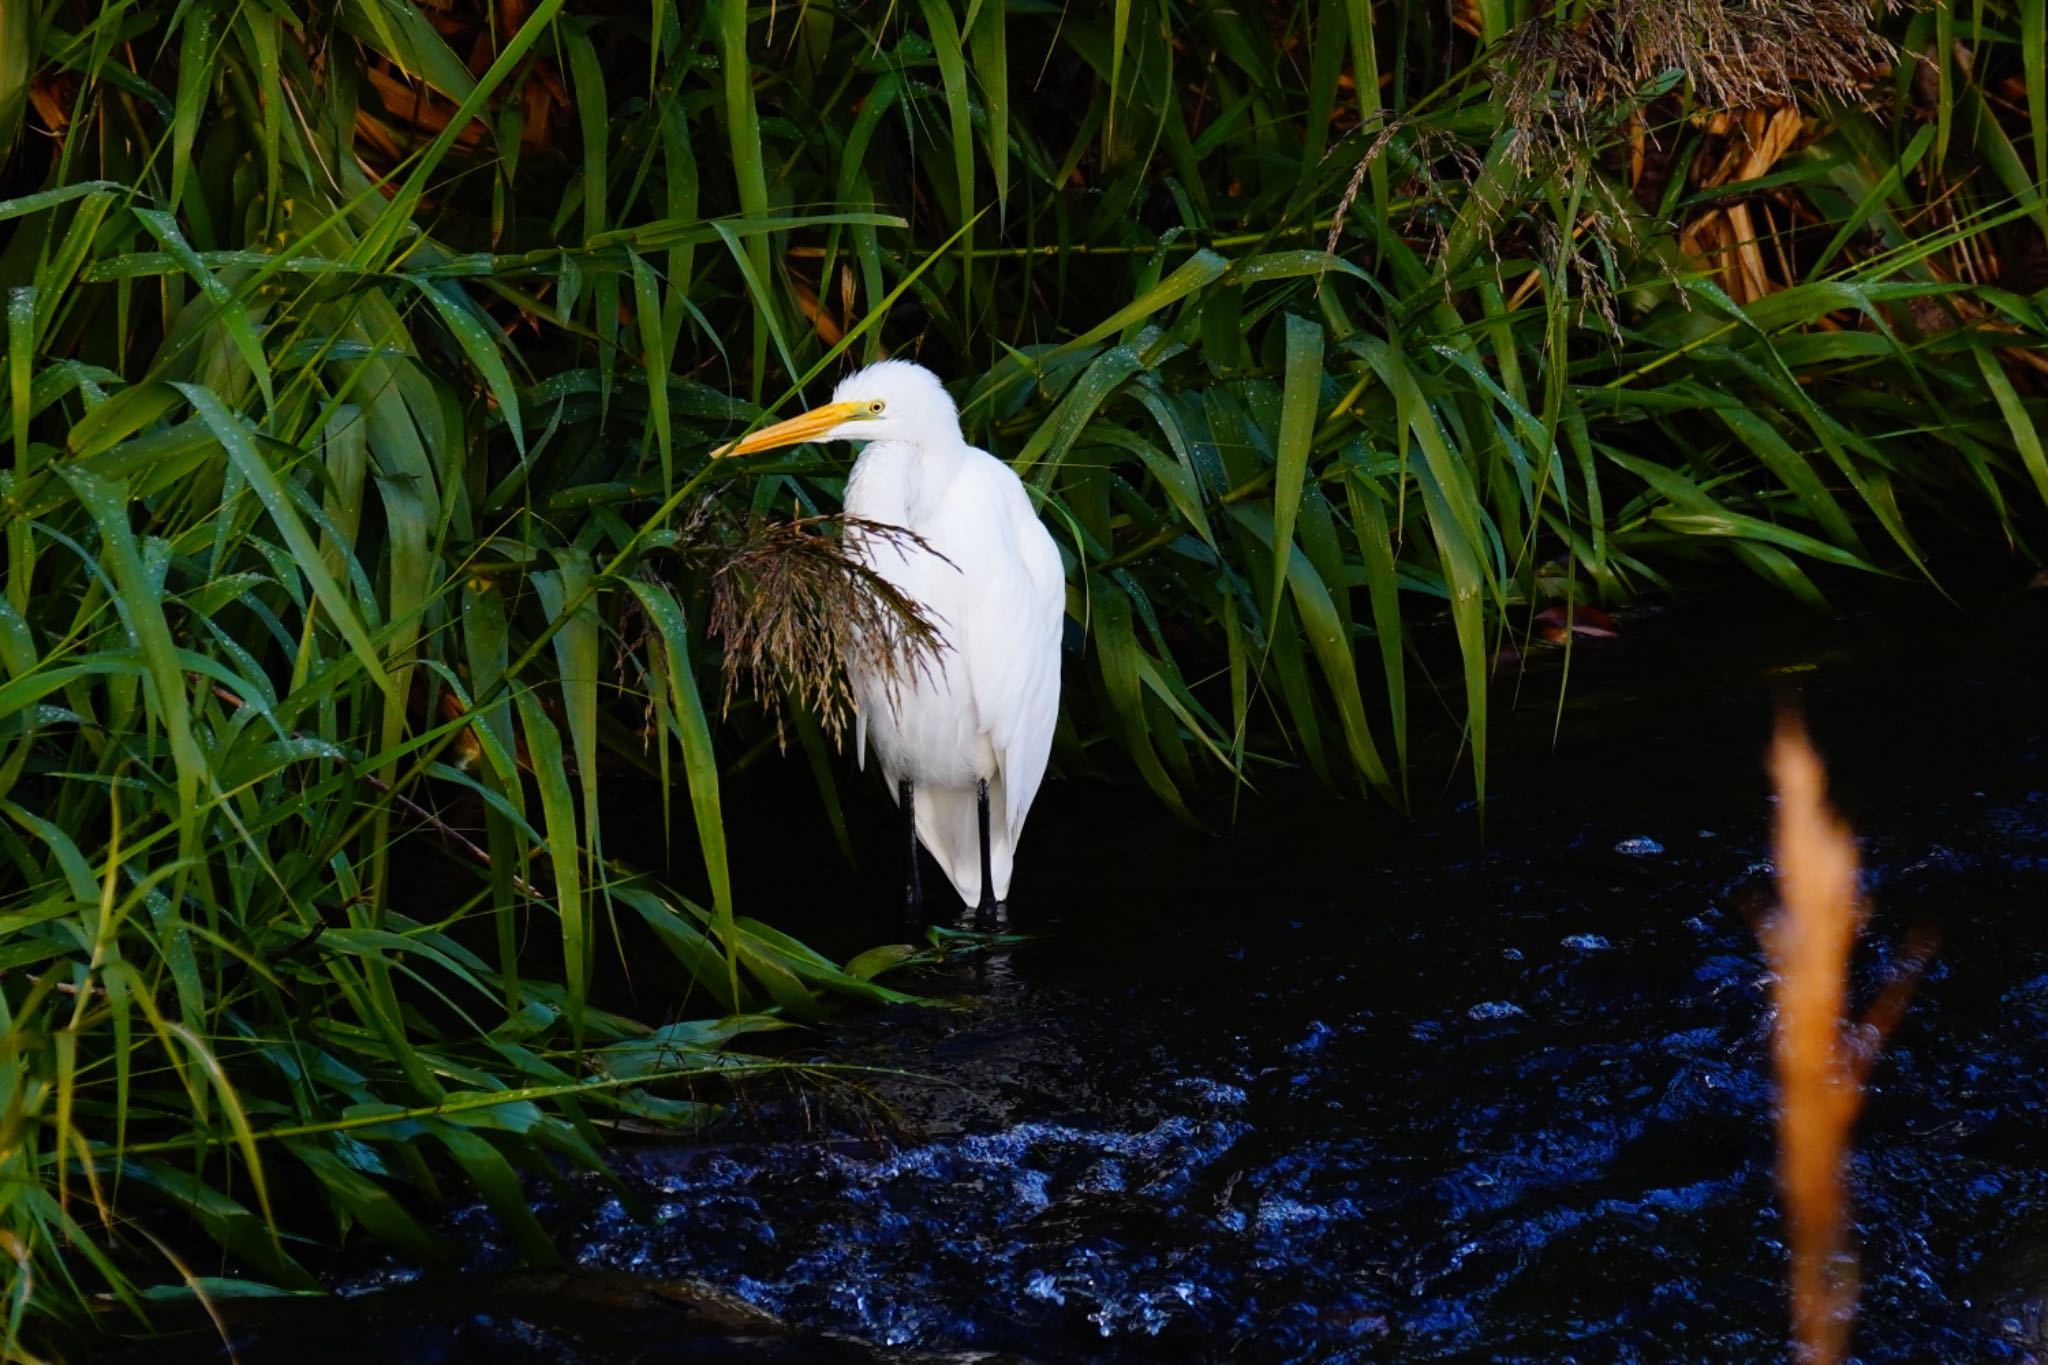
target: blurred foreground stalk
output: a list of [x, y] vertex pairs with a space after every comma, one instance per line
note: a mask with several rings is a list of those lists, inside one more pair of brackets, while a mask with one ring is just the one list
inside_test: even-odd
[[1844, 1358], [1858, 1294], [1857, 1257], [1849, 1238], [1848, 1200], [1844, 1168], [1864, 1082], [1881, 1043], [1896, 1023], [1934, 945], [1916, 928], [1899, 958], [1900, 966], [1861, 1020], [1847, 1018], [1847, 969], [1865, 911], [1858, 894], [1856, 852], [1850, 831], [1826, 802], [1824, 769], [1795, 714], [1781, 716], [1768, 761], [1778, 796], [1774, 842], [1781, 909], [1764, 930], [1776, 1004], [1775, 1061], [1779, 1084], [1779, 1174], [1790, 1246], [1791, 1311], [1798, 1358], [1807, 1365], [1829, 1365]]

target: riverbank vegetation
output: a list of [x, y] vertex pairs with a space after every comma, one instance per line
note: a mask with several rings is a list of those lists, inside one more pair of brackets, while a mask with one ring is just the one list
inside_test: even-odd
[[[0, 593], [0, 1267], [7, 1352], [32, 1354], [52, 1323], [136, 1329], [158, 1293], [311, 1287], [305, 1247], [366, 1234], [433, 1260], [432, 1201], [480, 1194], [536, 1261], [551, 1256], [519, 1181], [560, 1161], [596, 1167], [615, 1127], [688, 1124], [743, 1033], [894, 993], [878, 979], [908, 948], [832, 963], [733, 904], [720, 769], [779, 739], [839, 801], [831, 621], [891, 609], [833, 551], [842, 450], [712, 469], [707, 449], [881, 354], [912, 356], [956, 379], [968, 433], [1023, 473], [1069, 561], [1073, 655], [1054, 770], [1140, 780], [1168, 804], [1286, 763], [1383, 798], [1359, 818], [1399, 818], [1413, 714], [1452, 714], [1479, 792], [1502, 652], [1559, 619], [1729, 564], [1817, 603], [1816, 565], [1939, 577], [1953, 530], [2012, 555], [2047, 497], [2048, 83], [2043, 0], [1875, 9], [1843, 0], [1381, 3], [1039, 5], [1012, 0], [758, 7], [344, 0], [338, 4], [0, 4], [0, 286], [5, 288], [5, 587]], [[689, 896], [650, 875], [668, 855], [606, 840], [606, 773], [655, 777], [702, 884]], [[645, 1021], [599, 1008], [623, 926], [671, 949], [695, 994]]]

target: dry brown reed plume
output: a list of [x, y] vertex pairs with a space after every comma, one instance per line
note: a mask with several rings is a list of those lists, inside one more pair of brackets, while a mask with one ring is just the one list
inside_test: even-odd
[[780, 726], [779, 702], [787, 695], [815, 714], [831, 741], [839, 744], [853, 704], [844, 668], [861, 667], [896, 682], [929, 669], [946, 646], [939, 629], [921, 607], [878, 574], [846, 543], [849, 534], [876, 545], [929, 549], [920, 538], [902, 528], [845, 516], [812, 516], [761, 525], [739, 546], [725, 552], [711, 578], [707, 632], [723, 645], [724, 707], [729, 708], [742, 677]]
[[1871, 28], [1874, 11], [1857, 0], [1619, 0], [1571, 21], [1550, 13], [1527, 23], [1506, 38], [1494, 68], [1524, 168], [1548, 156], [1575, 159], [1591, 153], [1617, 118], [1632, 112], [1646, 91], [1674, 75], [1697, 106], [1707, 110], [1769, 109], [1791, 103], [1803, 89], [1851, 102], [1894, 59], [1893, 48]]
[[[1468, 219], [1480, 225], [1494, 259], [1535, 255], [1565, 277], [1553, 282], [1583, 315], [1590, 306], [1615, 330], [1613, 261], [1637, 254], [1617, 249], [1639, 231], [1645, 207], [1656, 199], [1650, 144], [1670, 140], [1649, 130], [1652, 104], [1706, 125], [1711, 142], [1690, 173], [1697, 190], [1762, 177], [1815, 130], [1799, 102], [1805, 93], [1850, 103], [1861, 99], [1897, 53], [1871, 26], [1877, 11], [1860, 0], [1596, 0], [1589, 6], [1543, 13], [1507, 33], [1489, 57], [1493, 83], [1512, 136], [1508, 150], [1526, 185], [1573, 183], [1586, 195], [1571, 223], [1552, 222], [1542, 211], [1522, 213], [1505, 201], [1473, 216], [1467, 197], [1505, 192], [1482, 173], [1480, 157], [1418, 119], [1369, 120], [1357, 131], [1370, 137], [1336, 206], [1325, 248], [1333, 252], [1370, 168], [1385, 155], [1398, 159], [1411, 208], [1402, 230], [1446, 245], [1449, 223]], [[1700, 209], [1680, 234], [1686, 257], [1715, 271], [1726, 294], [1743, 305], [1795, 280], [1770, 203], [1733, 198]], [[1539, 266], [1514, 289], [1509, 308], [1519, 307], [1544, 276]], [[1460, 3], [1454, 20], [1477, 37], [1480, 31], [1477, 5]], [[1615, 162], [1616, 175], [1589, 174], [1603, 157]], [[1764, 244], [1778, 252], [1779, 278], [1773, 279]]]
[[[1530, 246], [1571, 277], [1567, 296], [1593, 304], [1613, 326], [1611, 263], [1642, 211], [1625, 204], [1616, 184], [1643, 196], [1649, 162], [1648, 111], [1658, 99], [1705, 124], [1715, 144], [1693, 172], [1697, 189], [1762, 177], [1811, 131], [1798, 102], [1804, 93], [1857, 102], [1897, 57], [1892, 45], [1871, 27], [1876, 12], [1860, 0], [1599, 0], [1566, 16], [1555, 9], [1519, 25], [1499, 43], [1488, 64], [1511, 134], [1510, 157], [1527, 182], [1578, 183], [1588, 196], [1575, 223], [1561, 224], [1530, 214], [1538, 241], [1512, 249], [1489, 245], [1492, 257], [1526, 255]], [[1356, 132], [1368, 140], [1337, 203], [1324, 249], [1334, 253], [1370, 168], [1386, 154], [1398, 158], [1411, 209], [1403, 231], [1419, 232], [1441, 251], [1470, 194], [1485, 187], [1480, 156], [1424, 119], [1368, 119]], [[1747, 202], [1707, 206], [1682, 234], [1687, 255], [1716, 269], [1726, 292], [1742, 304], [1782, 286], [1767, 279], [1759, 241], [1779, 238], [1775, 221], [1760, 234]], [[1454, 5], [1455, 21], [1476, 37], [1480, 32], [1476, 4]], [[1620, 157], [1619, 177], [1585, 174], [1610, 150]], [[1516, 229], [1489, 211], [1476, 217], [1489, 236]], [[1541, 271], [1530, 271], [1510, 303], [1517, 308], [1539, 281]]]
[[1824, 769], [1796, 716], [1781, 713], [1768, 764], [1778, 795], [1774, 837], [1780, 909], [1762, 933], [1774, 976], [1776, 1069], [1779, 1086], [1779, 1174], [1791, 1253], [1790, 1284], [1794, 1341], [1803, 1365], [1833, 1365], [1845, 1356], [1859, 1284], [1855, 1252], [1850, 1242], [1845, 1166], [1865, 1078], [1884, 1037], [1896, 1022], [1933, 946], [1931, 936], [1916, 929], [1899, 959], [1901, 966], [1859, 1022], [1847, 1016], [1847, 967], [1866, 910], [1858, 894], [1856, 853], [1850, 831], [1826, 802]]

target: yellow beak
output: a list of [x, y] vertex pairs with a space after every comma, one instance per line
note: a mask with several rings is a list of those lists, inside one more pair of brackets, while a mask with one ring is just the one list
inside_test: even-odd
[[790, 446], [817, 439], [825, 432], [845, 421], [867, 413], [868, 405], [862, 402], [849, 401], [826, 404], [757, 431], [739, 441], [719, 448], [711, 452], [713, 458], [743, 455]]

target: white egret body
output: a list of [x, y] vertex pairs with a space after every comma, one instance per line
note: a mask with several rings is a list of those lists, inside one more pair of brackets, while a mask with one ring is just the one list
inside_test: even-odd
[[[1010, 465], [965, 443], [952, 400], [932, 372], [909, 362], [884, 360], [840, 382], [831, 403], [750, 436], [719, 454], [743, 454], [816, 439], [866, 442], [846, 486], [845, 509], [852, 516], [910, 531], [928, 546], [848, 532], [849, 544], [877, 573], [922, 608], [943, 639], [936, 661], [893, 678], [849, 658], [860, 763], [870, 742], [898, 802], [910, 795], [916, 833], [968, 906], [987, 907], [1007, 897], [1017, 842], [1045, 769], [1057, 716], [1066, 579], [1057, 549]], [[911, 896], [916, 897], [914, 852], [911, 848]]]

